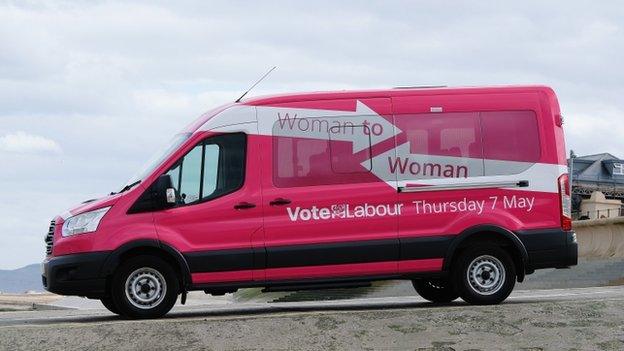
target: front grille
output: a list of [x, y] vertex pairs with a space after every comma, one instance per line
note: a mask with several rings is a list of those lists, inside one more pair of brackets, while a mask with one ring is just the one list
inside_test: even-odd
[[47, 235], [45, 236], [46, 252], [47, 256], [52, 254], [53, 246], [53, 240], [55, 228], [55, 222], [53, 219], [50, 224], [50, 226]]

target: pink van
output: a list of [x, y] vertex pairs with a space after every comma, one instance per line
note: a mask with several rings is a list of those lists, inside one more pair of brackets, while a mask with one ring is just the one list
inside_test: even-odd
[[417, 88], [292, 94], [257, 98], [223, 106], [205, 114], [181, 132], [116, 194], [80, 205], [53, 219], [46, 239], [47, 257], [43, 263], [43, 284], [50, 292], [100, 299], [111, 312], [134, 318], [160, 317], [170, 310], [179, 296], [184, 304], [187, 291], [198, 290], [217, 295], [249, 287], [265, 287], [269, 290], [361, 286], [375, 280], [408, 279], [423, 298], [440, 304], [460, 298], [472, 304], [496, 304], [506, 299], [516, 283], [539, 268], [564, 268], [577, 263], [577, 241], [571, 229], [570, 196], [562, 120], [554, 91], [544, 85], [476, 88]]

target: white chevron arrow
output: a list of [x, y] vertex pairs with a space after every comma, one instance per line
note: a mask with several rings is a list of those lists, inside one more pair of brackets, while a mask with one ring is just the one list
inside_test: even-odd
[[265, 135], [331, 140], [348, 141], [352, 142], [354, 153], [358, 152], [387, 139], [399, 134], [400, 130], [391, 123], [364, 104], [358, 99], [355, 111], [346, 111], [311, 109], [303, 109], [283, 107], [257, 106], [257, 114], [260, 134]]

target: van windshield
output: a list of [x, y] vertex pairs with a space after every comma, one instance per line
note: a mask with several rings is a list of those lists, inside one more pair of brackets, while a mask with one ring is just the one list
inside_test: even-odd
[[135, 174], [125, 185], [120, 192], [127, 190], [142, 180], [150, 174], [168, 157], [181, 145], [191, 137], [192, 133], [181, 133], [176, 135], [163, 147], [156, 152], [143, 166], [140, 171]]

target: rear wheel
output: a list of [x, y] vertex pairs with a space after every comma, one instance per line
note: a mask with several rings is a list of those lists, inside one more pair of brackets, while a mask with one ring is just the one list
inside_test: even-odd
[[512, 259], [508, 253], [500, 247], [491, 245], [481, 245], [466, 249], [461, 253], [455, 264], [453, 274], [453, 279], [459, 296], [468, 303], [485, 305], [490, 304], [497, 304], [505, 300], [514, 288], [516, 277], [515, 267]]
[[175, 272], [169, 264], [157, 257], [151, 256], [137, 256], [123, 263], [113, 277], [111, 294], [114, 304], [118, 309], [120, 315], [130, 318], [158, 318], [169, 312], [176, 302], [179, 289], [179, 284]]
[[456, 293], [449, 281], [440, 279], [422, 279], [420, 280], [413, 280], [412, 283], [415, 289], [420, 296], [429, 301], [436, 303], [449, 303], [458, 298], [459, 295]]
[[120, 314], [119, 311], [119, 310], [115, 305], [112, 299], [112, 297], [106, 297], [101, 299], [100, 298], [101, 303], [111, 312], [115, 314]]

